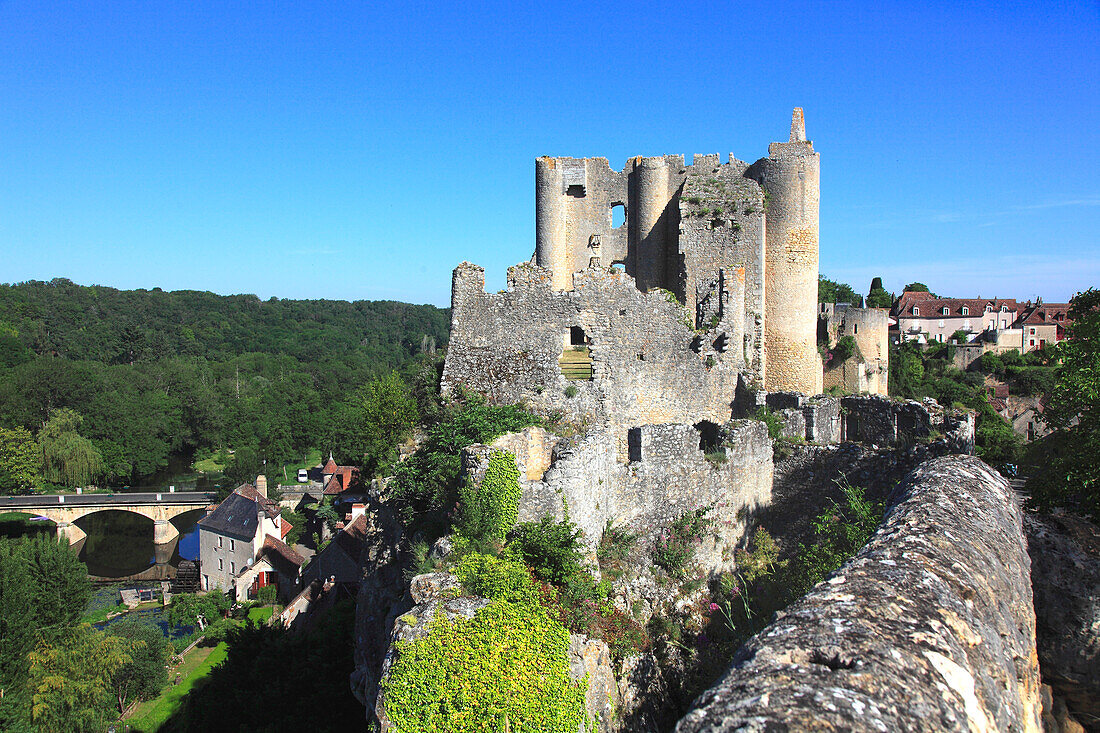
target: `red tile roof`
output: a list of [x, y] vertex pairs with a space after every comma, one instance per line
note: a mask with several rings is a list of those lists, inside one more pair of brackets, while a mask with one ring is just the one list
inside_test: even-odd
[[[1013, 314], [1014, 320], [1021, 307], [1015, 299], [962, 299], [930, 297], [927, 292], [906, 292], [898, 299], [896, 314], [900, 317], [917, 317], [921, 318], [946, 317], [982, 317], [987, 306], [995, 312], [1001, 312], [1002, 307], [1007, 306], [1008, 312]], [[963, 306], [968, 307], [968, 313], [962, 314]], [[919, 314], [913, 314], [914, 307], [919, 308]], [[948, 314], [942, 313], [946, 306]]]
[[1031, 325], [1055, 324], [1055, 323], [1064, 325], [1070, 323], [1069, 315], [1070, 303], [1044, 303], [1030, 308], [1021, 316], [1021, 323]]
[[273, 553], [281, 557], [287, 561], [299, 567], [305, 562], [305, 558], [288, 545], [280, 540], [268, 535], [265, 538], [261, 553]]
[[338, 467], [331, 456], [330, 457], [327, 462], [324, 466], [322, 470], [322, 474], [325, 475], [335, 473]]
[[325, 484], [323, 490], [323, 494], [328, 495], [332, 495], [342, 493], [350, 488], [358, 473], [358, 469], [351, 466], [337, 466], [331, 477]]

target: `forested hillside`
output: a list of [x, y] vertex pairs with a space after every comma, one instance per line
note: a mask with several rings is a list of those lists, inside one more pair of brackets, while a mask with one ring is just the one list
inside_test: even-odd
[[[77, 485], [97, 476], [118, 484], [140, 479], [167, 465], [170, 458], [223, 449], [234, 450], [239, 464], [288, 461], [309, 448], [327, 448], [338, 442], [340, 408], [356, 389], [376, 375], [405, 366], [422, 352], [446, 344], [449, 322], [448, 310], [388, 301], [260, 300], [253, 295], [221, 296], [205, 292], [125, 291], [58, 280], [0, 286], [0, 492], [25, 488], [34, 469], [49, 483]], [[71, 460], [41, 464], [52, 448]], [[28, 466], [34, 454], [40, 465]]]

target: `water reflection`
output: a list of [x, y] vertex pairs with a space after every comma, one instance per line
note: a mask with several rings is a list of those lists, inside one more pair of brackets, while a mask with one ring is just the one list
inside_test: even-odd
[[94, 513], [75, 522], [88, 535], [79, 549], [79, 558], [87, 565], [89, 575], [97, 578], [159, 580], [173, 577], [181, 559], [194, 560], [198, 559], [198, 529], [196, 523], [203, 513], [201, 509], [181, 515], [172, 521], [180, 531], [180, 537], [171, 544], [155, 545], [153, 541], [153, 521], [131, 512], [112, 510]]

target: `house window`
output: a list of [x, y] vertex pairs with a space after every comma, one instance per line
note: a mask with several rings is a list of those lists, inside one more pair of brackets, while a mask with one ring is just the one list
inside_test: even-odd
[[1002, 313], [1006, 313], [1010, 310], [1009, 309], [1006, 305], [1002, 305], [1000, 310], [1001, 310]]
[[945, 324], [945, 321], [942, 319], [941, 318], [938, 322], [938, 326], [942, 328]]
[[993, 310], [992, 306], [988, 305], [986, 306], [985, 307], [985, 312], [988, 313], [993, 311]]
[[854, 334], [858, 334], [858, 324], [853, 324], [853, 330]]
[[220, 571], [224, 570], [224, 559], [219, 557], [218, 561], [219, 571]]
[[943, 316], [949, 315], [950, 310], [948, 306], [944, 306], [941, 311]]
[[203, 574], [202, 590], [209, 590], [209, 578], [208, 574]]
[[1003, 329], [1007, 328], [1007, 320], [1002, 320], [1001, 323], [1001, 328]]
[[1037, 330], [1033, 327], [1032, 327], [1030, 328], [1029, 329], [1029, 335], [1035, 335], [1036, 331]]
[[918, 306], [914, 306], [912, 310], [913, 315], [915, 316], [919, 316], [920, 312], [919, 313], [919, 308]]
[[231, 562], [230, 565], [230, 571], [232, 575], [235, 575], [235, 562]]
[[1029, 346], [1032, 346], [1032, 348], [1035, 344], [1035, 340], [1033, 339], [1029, 339]]
[[969, 309], [967, 306], [963, 306], [961, 310], [961, 314], [964, 316], [968, 316], [969, 314]]
[[232, 538], [230, 541], [230, 550], [231, 552], [235, 550], [235, 542]]
[[218, 538], [218, 548], [221, 548], [223, 545], [223, 539], [220, 535]]

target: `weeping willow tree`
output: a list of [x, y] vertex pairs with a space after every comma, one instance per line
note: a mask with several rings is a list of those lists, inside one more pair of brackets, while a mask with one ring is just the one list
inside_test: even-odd
[[101, 454], [92, 442], [77, 433], [84, 419], [74, 410], [65, 408], [53, 411], [38, 437], [42, 460], [42, 475], [48, 481], [64, 485], [70, 488], [87, 485], [104, 472], [104, 462]]

